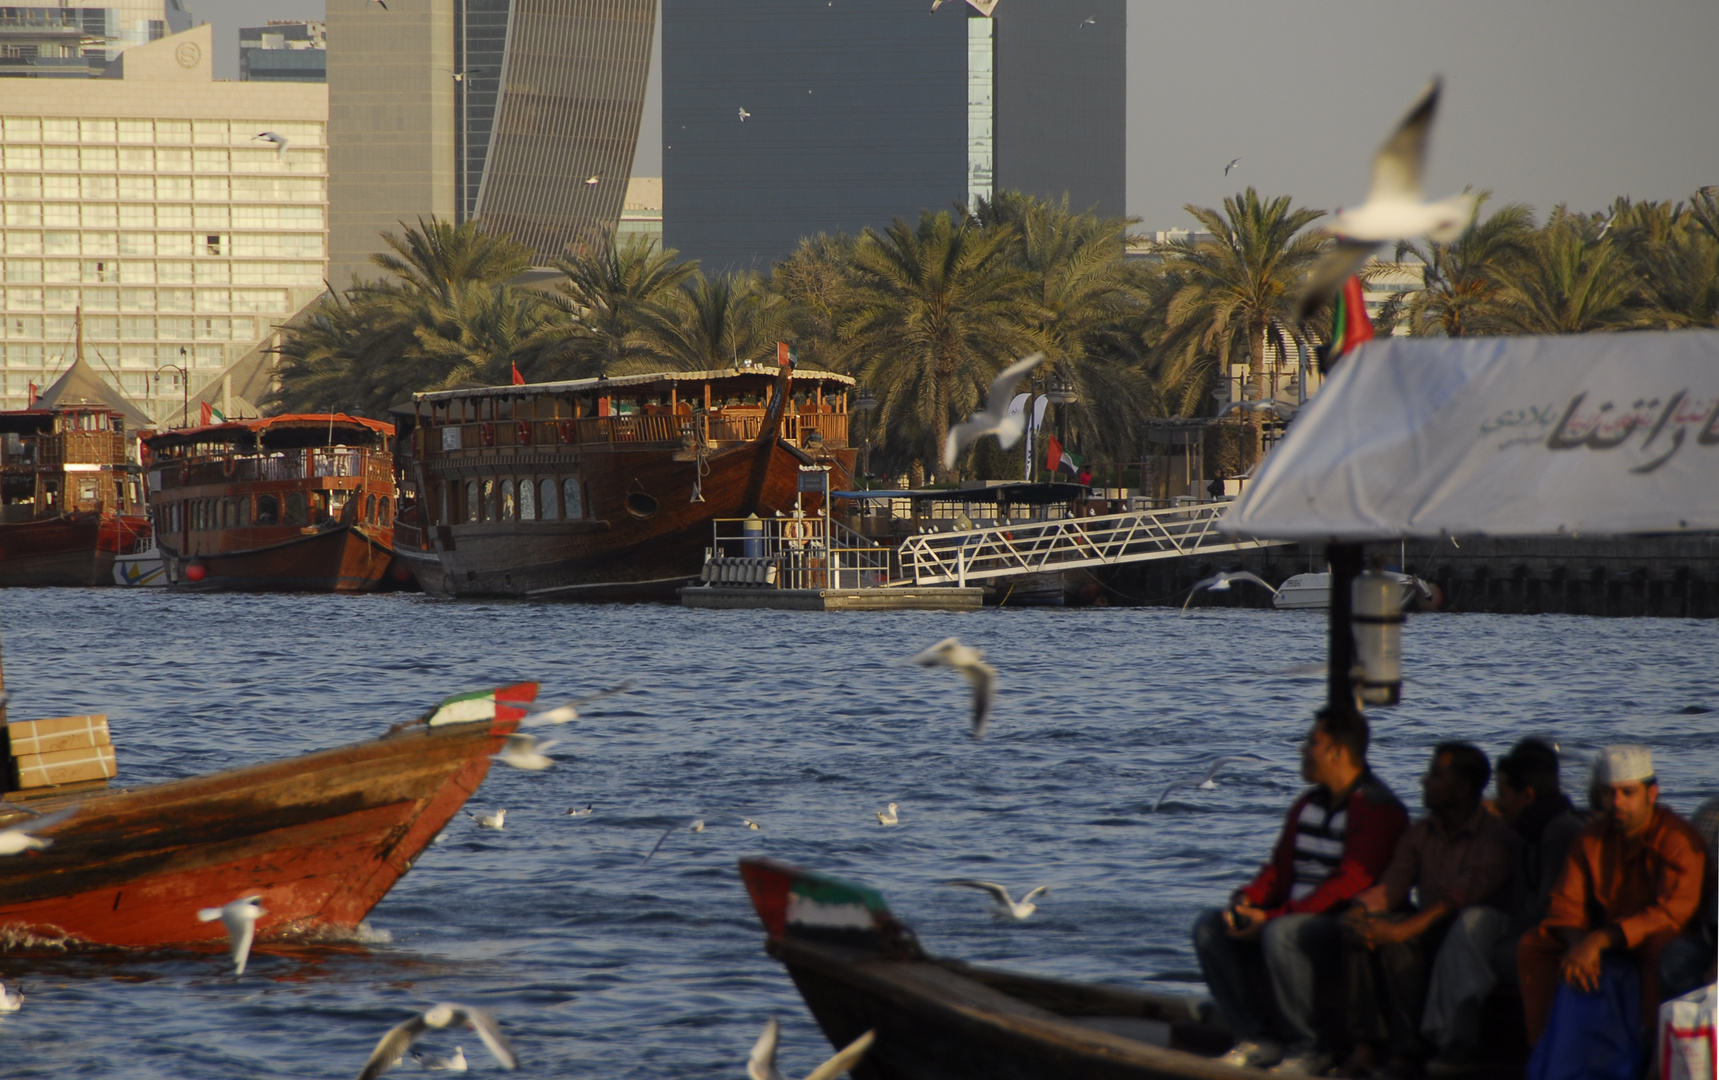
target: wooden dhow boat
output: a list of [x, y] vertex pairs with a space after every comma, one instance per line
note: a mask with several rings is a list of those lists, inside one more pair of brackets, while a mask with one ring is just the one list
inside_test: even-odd
[[184, 590], [362, 592], [376, 589], [391, 564], [396, 503], [392, 454], [394, 430], [391, 424], [340, 414], [286, 415], [175, 430], [145, 439], [151, 505], [158, 547], [173, 588]]
[[823, 496], [799, 494], [801, 469], [831, 469], [833, 483], [851, 486], [855, 454], [848, 441], [848, 376], [825, 372], [795, 372], [785, 364], [443, 391], [415, 395], [411, 410], [395, 410], [401, 434], [401, 488], [414, 493], [420, 529], [398, 529], [396, 547], [427, 593], [443, 596], [499, 596], [579, 599], [672, 596], [675, 588], [697, 581], [712, 536], [712, 520], [789, 512], [798, 502], [811, 511]]
[[537, 694], [537, 683], [523, 683], [452, 698], [378, 739], [212, 774], [130, 789], [74, 788], [8, 791], [0, 802], [0, 831], [69, 809], [72, 816], [39, 832], [51, 847], [0, 858], [0, 947], [47, 941], [135, 947], [189, 944], [223, 938], [223, 924], [199, 922], [196, 910], [255, 894], [268, 914], [257, 924], [258, 939], [337, 937], [354, 930], [482, 783], [497, 752]]

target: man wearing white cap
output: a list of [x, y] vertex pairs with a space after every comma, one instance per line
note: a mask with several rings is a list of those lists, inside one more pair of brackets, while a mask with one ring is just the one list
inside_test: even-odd
[[1602, 811], [1573, 842], [1561, 877], [1549, 899], [1547, 914], [1539, 928], [1524, 935], [1518, 946], [1520, 980], [1529, 1038], [1537, 1043], [1547, 1025], [1560, 981], [1586, 993], [1599, 987], [1604, 952], [1625, 953], [1640, 967], [1644, 1025], [1651, 1030], [1658, 1013], [1660, 951], [1691, 923], [1701, 899], [1707, 855], [1703, 839], [1691, 825], [1657, 802], [1658, 789], [1650, 750], [1640, 745], [1607, 746], [1598, 759], [1595, 780]]

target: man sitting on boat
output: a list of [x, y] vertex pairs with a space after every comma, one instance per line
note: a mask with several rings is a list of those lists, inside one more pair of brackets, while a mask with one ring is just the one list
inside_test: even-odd
[[[1390, 1076], [1414, 1073], [1423, 1054], [1419, 1036], [1434, 957], [1442, 961], [1447, 932], [1453, 921], [1471, 910], [1494, 910], [1501, 921], [1509, 893], [1511, 844], [1507, 826], [1482, 804], [1492, 771], [1482, 750], [1463, 741], [1438, 744], [1421, 784], [1427, 813], [1405, 832], [1378, 883], [1359, 894], [1343, 920], [1349, 935], [1346, 959], [1347, 1018], [1354, 1047], [1346, 1072], [1351, 1075], [1370, 1075], [1381, 1057], [1389, 1056], [1385, 1069]], [[1404, 914], [1411, 888], [1418, 890], [1418, 910]]]
[[[1338, 971], [1343, 937], [1336, 912], [1375, 882], [1408, 824], [1407, 811], [1393, 793], [1368, 770], [1366, 755], [1369, 737], [1367, 721], [1357, 711], [1327, 709], [1318, 714], [1301, 750], [1303, 777], [1315, 785], [1293, 803], [1273, 852], [1252, 883], [1233, 894], [1228, 910], [1205, 912], [1194, 926], [1194, 943], [1208, 987], [1239, 1043], [1222, 1059], [1229, 1064], [1262, 1067], [1276, 1065], [1279, 1072], [1318, 1075], [1331, 1061], [1318, 1044], [1315, 971]], [[1270, 989], [1271, 1003], [1260, 1001], [1257, 987]]]
[[1608, 978], [1606, 959], [1626, 957], [1639, 976], [1643, 1029], [1652, 1031], [1659, 1005], [1660, 952], [1690, 926], [1701, 900], [1706, 870], [1707, 850], [1699, 831], [1659, 802], [1650, 749], [1641, 745], [1607, 746], [1597, 761], [1596, 782], [1603, 813], [1587, 825], [1573, 843], [1542, 924], [1518, 943], [1520, 982], [1529, 1039], [1537, 1044], [1551, 1021], [1560, 983], [1587, 994], [1599, 989]]

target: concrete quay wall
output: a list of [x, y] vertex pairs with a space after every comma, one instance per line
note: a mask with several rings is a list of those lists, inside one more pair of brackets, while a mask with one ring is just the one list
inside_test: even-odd
[[[1629, 538], [1450, 539], [1369, 546], [1369, 552], [1384, 555], [1386, 563], [1438, 585], [1445, 611], [1526, 614], [1554, 613], [1617, 617], [1719, 618], [1719, 533], [1702, 533]], [[1275, 586], [1296, 573], [1325, 569], [1319, 545], [1295, 544], [1213, 556], [1177, 558], [1069, 574], [1066, 579], [1071, 602], [1181, 606], [1195, 582], [1220, 570], [1250, 570]], [[1228, 591], [1195, 594], [1190, 606], [1270, 606], [1270, 594], [1250, 584], [1237, 583]]]

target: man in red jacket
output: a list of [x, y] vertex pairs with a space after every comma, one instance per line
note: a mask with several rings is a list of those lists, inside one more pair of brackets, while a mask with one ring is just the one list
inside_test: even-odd
[[[1409, 820], [1406, 810], [1394, 794], [1367, 769], [1366, 757], [1369, 735], [1366, 719], [1354, 710], [1324, 709], [1318, 714], [1301, 751], [1303, 777], [1315, 785], [1292, 805], [1273, 853], [1251, 884], [1235, 892], [1226, 911], [1207, 911], [1194, 926], [1194, 943], [1207, 983], [1238, 1043], [1222, 1060], [1228, 1064], [1261, 1067], [1276, 1065], [1279, 1073], [1317, 1075], [1332, 1063], [1328, 1051], [1320, 1047], [1315, 1021], [1315, 969], [1329, 976], [1338, 972], [1342, 935], [1336, 913], [1379, 878]], [[1259, 986], [1269, 985], [1274, 1011], [1260, 999]]]

